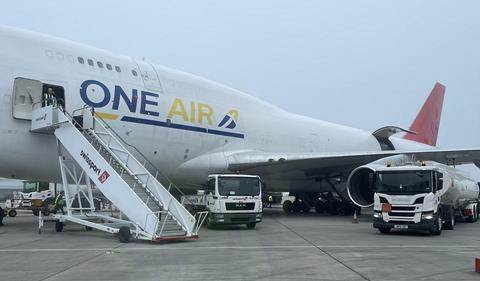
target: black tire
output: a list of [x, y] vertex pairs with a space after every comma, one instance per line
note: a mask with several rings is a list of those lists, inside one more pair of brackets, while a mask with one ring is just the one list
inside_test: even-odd
[[211, 217], [208, 217], [207, 220], [206, 224], [208, 229], [215, 229], [216, 227], [215, 223], [209, 218]]
[[436, 217], [435, 229], [432, 232], [431, 230], [431, 234], [439, 236], [440, 234], [441, 236], [443, 225], [443, 220], [439, 211], [439, 213]]
[[42, 211], [42, 214], [45, 216], [49, 216], [50, 214], [51, 213], [47, 210], [43, 210], [45, 211]]
[[390, 233], [391, 229], [392, 228], [385, 227], [381, 227], [377, 229], [379, 230], [379, 232], [383, 234], [386, 234]]
[[307, 213], [309, 213], [311, 208], [307, 203], [303, 202], [302, 203], [302, 212]]
[[11, 217], [15, 217], [17, 215], [17, 211], [13, 209], [12, 209], [8, 211], [8, 216]]
[[33, 209], [35, 210], [32, 210], [33, 215], [38, 216], [39, 216], [39, 210], [37, 209]]
[[93, 228], [89, 226], [85, 226], [85, 230], [88, 231], [92, 231], [93, 229]]
[[256, 224], [255, 222], [251, 223], [247, 223], [246, 225], [247, 229], [251, 229], [255, 228]]
[[283, 203], [282, 207], [285, 213], [289, 213], [292, 212], [292, 202], [288, 200], [287, 200]]
[[336, 203], [330, 202], [327, 206], [327, 213], [331, 214], [332, 215], [338, 215], [339, 213], [339, 208], [338, 203]]
[[5, 215], [4, 211], [0, 206], [0, 226], [3, 226], [3, 219]]
[[321, 213], [325, 212], [325, 203], [319, 200], [315, 204], [315, 210], [317, 213]]
[[455, 210], [451, 209], [445, 214], [445, 223], [443, 226], [444, 229], [447, 230], [453, 230], [455, 226], [455, 216], [454, 211]]
[[476, 204], [474, 207], [473, 218], [474, 218], [474, 222], [477, 222], [478, 220], [478, 209], [477, 211], [478, 206]]
[[59, 221], [56, 221], [55, 226], [56, 233], [57, 232], [61, 232], [63, 231], [64, 223]]
[[130, 228], [126, 226], [121, 226], [123, 227], [120, 227], [118, 234], [119, 241], [122, 243], [128, 243], [130, 241], [131, 237], [131, 233]]
[[303, 210], [303, 206], [302, 202], [298, 201], [294, 201], [292, 204], [292, 210], [294, 213], [298, 213], [302, 211]]

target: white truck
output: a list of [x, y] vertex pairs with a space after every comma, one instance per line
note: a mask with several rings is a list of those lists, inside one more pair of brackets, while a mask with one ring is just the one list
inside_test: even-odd
[[189, 210], [208, 211], [208, 215], [206, 222], [208, 228], [213, 228], [218, 225], [246, 224], [247, 228], [254, 228], [256, 224], [262, 221], [262, 182], [260, 177], [254, 175], [228, 174], [214, 174], [209, 176], [204, 191], [199, 191], [197, 195], [184, 195], [182, 198], [182, 204]]
[[32, 210], [33, 214], [38, 216], [40, 211], [45, 215], [49, 215], [49, 205], [54, 205], [56, 186], [54, 183], [50, 183], [33, 181], [23, 181], [23, 191], [14, 191], [12, 199], [6, 200], [5, 206], [7, 212], [10, 217], [15, 217], [17, 214], [17, 210], [21, 209], [24, 210]]
[[459, 219], [474, 223], [478, 218], [479, 183], [469, 178], [460, 170], [432, 161], [422, 161], [411, 164], [393, 167], [386, 166], [382, 168], [377, 168], [373, 178], [375, 182], [373, 226], [383, 233], [388, 233], [393, 229], [403, 229], [424, 230], [436, 235], [440, 235], [443, 229], [452, 230], [455, 225], [455, 221]]

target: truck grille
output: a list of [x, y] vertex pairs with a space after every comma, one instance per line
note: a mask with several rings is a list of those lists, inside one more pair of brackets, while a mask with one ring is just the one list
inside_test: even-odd
[[389, 216], [394, 217], [406, 217], [411, 218], [415, 216], [415, 214], [416, 206], [406, 205], [403, 206], [399, 205], [392, 205], [392, 209], [389, 213], [388, 211]]
[[415, 211], [416, 207], [414, 206], [394, 206], [396, 205], [392, 206], [392, 211]]
[[407, 212], [388, 212], [389, 216], [404, 217], [412, 217], [416, 214], [412, 212], [413, 213]]
[[255, 207], [255, 203], [253, 202], [249, 202], [251, 203], [225, 203], [226, 209], [227, 210], [253, 210]]

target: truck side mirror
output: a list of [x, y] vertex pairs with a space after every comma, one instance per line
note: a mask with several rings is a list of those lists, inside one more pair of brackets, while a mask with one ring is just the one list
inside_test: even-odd
[[438, 191], [443, 189], [443, 177], [441, 176], [439, 176], [437, 180], [437, 189]]

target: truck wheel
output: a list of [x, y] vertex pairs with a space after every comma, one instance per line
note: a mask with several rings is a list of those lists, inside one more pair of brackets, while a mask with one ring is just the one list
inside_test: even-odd
[[210, 229], [215, 229], [215, 224], [210, 218], [209, 216], [207, 219], [207, 228]]
[[0, 206], [0, 226], [1, 226], [5, 225], [3, 224], [4, 212], [2, 208]]
[[292, 212], [292, 202], [288, 200], [287, 200], [283, 203], [282, 207], [285, 213], [289, 213]]
[[432, 232], [432, 234], [437, 235], [441, 235], [442, 230], [443, 226], [443, 221], [441, 216], [440, 213], [437, 216], [437, 221], [435, 225], [435, 229]]
[[444, 229], [449, 230], [453, 230], [455, 226], [455, 216], [454, 211], [455, 210], [451, 209], [447, 212], [445, 219]]
[[61, 232], [63, 231], [64, 223], [59, 221], [56, 221], [55, 226], [56, 233], [57, 232]]
[[8, 211], [8, 216], [13, 217], [15, 217], [17, 214], [16, 210], [12, 209]]
[[247, 229], [251, 229], [255, 228], [256, 224], [257, 223], [247, 223], [246, 225]]
[[390, 233], [391, 229], [392, 228], [385, 227], [381, 227], [377, 229], [379, 230], [379, 232], [383, 234], [386, 234]]
[[128, 243], [131, 237], [131, 235], [130, 228], [126, 226], [121, 226], [123, 227], [120, 227], [118, 234], [119, 241], [122, 243]]
[[473, 216], [474, 220], [474, 222], [477, 222], [478, 220], [478, 214], [477, 205], [475, 205], [474, 208]]

